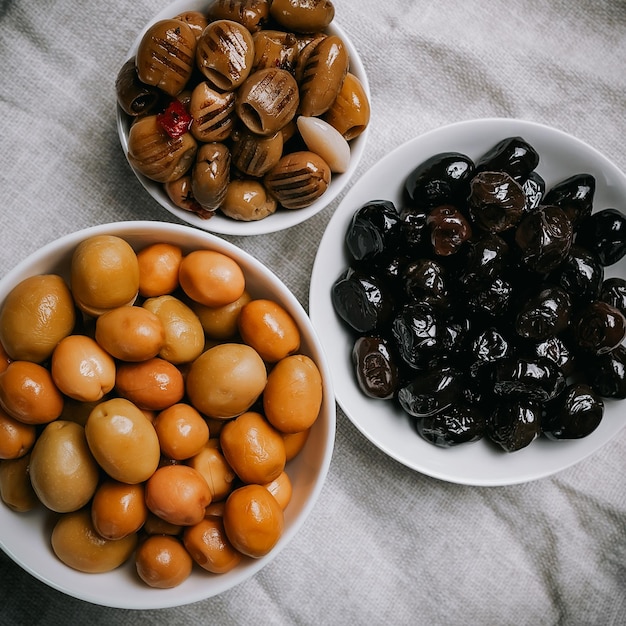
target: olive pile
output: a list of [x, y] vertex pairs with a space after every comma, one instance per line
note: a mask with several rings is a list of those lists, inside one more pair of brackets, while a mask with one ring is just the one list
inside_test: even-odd
[[586, 173], [576, 174], [548, 188], [538, 171], [539, 153], [521, 137], [506, 137], [475, 162], [463, 153], [438, 153], [417, 166], [404, 181], [402, 208], [387, 200], [371, 200], [354, 213], [344, 238], [350, 265], [333, 284], [331, 298], [335, 310], [355, 337], [352, 355], [358, 386], [368, 397], [396, 401], [424, 439], [443, 448], [487, 437], [509, 453], [525, 447], [542, 434], [553, 440], [582, 438], [596, 429], [602, 418], [605, 398], [626, 398], [626, 279], [605, 277], [605, 267], [618, 262], [626, 252], [626, 216], [613, 207], [592, 212], [596, 178]]
[[135, 56], [127, 61], [119, 71], [116, 82], [117, 103], [131, 121], [128, 139], [128, 159], [135, 169], [148, 178], [161, 184], [175, 206], [207, 219], [219, 210], [224, 216], [243, 221], [261, 220], [280, 208], [297, 209], [309, 206], [327, 190], [332, 174], [345, 172], [350, 162], [350, 141], [361, 134], [369, 123], [370, 107], [363, 85], [351, 71], [349, 53], [341, 37], [324, 32], [334, 19], [334, 7], [331, 1], [305, 2], [290, 0], [214, 0], [205, 12], [189, 11], [151, 25], [141, 39]]
[[136, 252], [124, 238], [106, 234], [88, 237], [77, 245], [71, 256], [69, 281], [54, 273], [29, 276], [12, 288], [0, 306], [0, 496], [4, 504], [18, 513], [40, 508], [51, 514], [51, 546], [62, 563], [82, 572], [108, 572], [133, 557], [139, 577], [151, 587], [174, 587], [190, 576], [194, 564], [214, 574], [229, 572], [245, 558], [259, 558], [271, 551], [282, 535], [292, 490], [287, 463], [301, 451], [320, 412], [323, 396], [322, 377], [314, 361], [301, 351], [301, 330], [289, 311], [270, 298], [250, 296], [243, 269], [235, 259], [217, 250], [199, 249], [184, 253], [179, 246], [166, 242], [147, 244]]

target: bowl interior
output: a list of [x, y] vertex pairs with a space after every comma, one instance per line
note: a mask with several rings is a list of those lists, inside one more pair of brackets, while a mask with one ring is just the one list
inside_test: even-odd
[[286, 308], [296, 319], [302, 335], [301, 351], [311, 357], [318, 365], [324, 382], [324, 398], [320, 414], [301, 453], [287, 465], [286, 470], [293, 484], [293, 497], [285, 512], [285, 531], [275, 548], [266, 556], [258, 560], [246, 559], [232, 571], [221, 575], [214, 575], [195, 567], [191, 576], [180, 586], [167, 590], [152, 589], [138, 580], [132, 560], [116, 570], [102, 574], [84, 574], [67, 567], [56, 558], [50, 546], [50, 517], [41, 509], [24, 514], [14, 512], [0, 503], [0, 547], [20, 566], [45, 583], [67, 594], [92, 603], [121, 608], [137, 609], [160, 608], [182, 605], [216, 595], [249, 578], [274, 558], [298, 531], [315, 503], [327, 473], [334, 445], [335, 423], [335, 405], [330, 373], [318, 339], [304, 310], [295, 297], [277, 277], [249, 254], [213, 235], [190, 227], [154, 222], [123, 222], [97, 226], [71, 234], [46, 246], [23, 261], [0, 281], [0, 303], [20, 280], [32, 275], [54, 271], [67, 277], [72, 252], [75, 246], [86, 237], [98, 234], [113, 234], [124, 238], [137, 249], [154, 242], [169, 242], [179, 245], [186, 251], [203, 248], [210, 248], [227, 254], [237, 260], [244, 270], [247, 287], [253, 297], [271, 297]]
[[[209, 219], [203, 219], [191, 212], [180, 209], [173, 204], [165, 192], [162, 185], [151, 180], [142, 175], [129, 165], [146, 191], [165, 209], [183, 221], [201, 229], [220, 234], [247, 236], [264, 234], [289, 228], [305, 221], [329, 205], [349, 183], [356, 170], [364, 152], [369, 132], [369, 125], [361, 135], [350, 142], [351, 156], [349, 168], [343, 174], [333, 174], [330, 185], [322, 197], [309, 206], [302, 209], [292, 210], [279, 209], [276, 213], [261, 220], [248, 222], [234, 220], [223, 215], [219, 211]], [[156, 21], [172, 17], [186, 10], [205, 11], [211, 4], [211, 0], [176, 0], [156, 15], [143, 29], [127, 53], [127, 59], [135, 54], [144, 32]], [[370, 90], [364, 66], [358, 52], [345, 31], [333, 21], [327, 30], [329, 34], [338, 35], [342, 40], [350, 56], [350, 70], [361, 82], [369, 99]], [[118, 133], [123, 153], [128, 155], [128, 136], [131, 120], [118, 106], [116, 115]]]
[[[400, 209], [404, 179], [422, 161], [440, 152], [457, 151], [476, 159], [502, 139], [512, 136], [521, 136], [539, 151], [540, 161], [537, 171], [545, 178], [548, 187], [576, 173], [591, 173], [596, 179], [594, 210], [610, 207], [626, 210], [626, 177], [614, 164], [590, 146], [561, 131], [538, 124], [518, 120], [488, 119], [463, 122], [437, 129], [408, 142], [387, 155], [354, 184], [329, 222], [315, 259], [310, 288], [310, 314], [331, 363], [338, 403], [361, 433], [384, 452], [410, 468], [433, 477], [456, 483], [487, 486], [519, 483], [550, 475], [585, 458], [614, 437], [625, 423], [620, 414], [624, 410], [618, 401], [605, 400], [605, 415], [599, 427], [588, 437], [578, 440], [553, 442], [541, 437], [522, 450], [507, 455], [485, 440], [444, 450], [426, 442], [417, 435], [406, 415], [389, 402], [367, 399], [357, 386], [351, 359], [352, 339], [334, 311], [330, 297], [332, 285], [349, 263], [344, 248], [344, 236], [352, 214], [366, 202], [376, 199], [392, 200]], [[626, 259], [605, 270], [605, 276], [626, 276]]]

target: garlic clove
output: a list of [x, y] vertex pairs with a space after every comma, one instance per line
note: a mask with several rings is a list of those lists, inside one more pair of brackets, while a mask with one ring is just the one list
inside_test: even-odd
[[299, 132], [310, 151], [316, 153], [324, 159], [333, 173], [343, 173], [348, 169], [350, 161], [350, 148], [348, 143], [341, 133], [327, 122], [319, 118], [304, 116], [297, 117], [297, 124]]

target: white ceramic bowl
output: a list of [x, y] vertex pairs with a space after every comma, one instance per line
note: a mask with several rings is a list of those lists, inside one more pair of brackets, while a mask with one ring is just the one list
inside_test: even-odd
[[[305, 208], [293, 210], [278, 209], [277, 212], [261, 220], [248, 222], [239, 221], [229, 218], [218, 212], [209, 219], [203, 219], [193, 213], [181, 209], [173, 204], [165, 192], [162, 185], [146, 178], [129, 165], [145, 189], [162, 207], [181, 220], [201, 229], [220, 234], [245, 236], [265, 234], [286, 229], [301, 223], [315, 215], [331, 203], [344, 189], [350, 181], [362, 157], [369, 133], [369, 125], [361, 135], [350, 142], [351, 154], [350, 165], [346, 172], [332, 175], [331, 183], [326, 191], [316, 202]], [[211, 0], [178, 0], [170, 4], [151, 19], [138, 36], [128, 51], [127, 58], [134, 56], [143, 35], [150, 25], [160, 20], [172, 17], [188, 10], [205, 11], [211, 4]], [[326, 31], [340, 37], [344, 43], [349, 54], [350, 62], [350, 70], [360, 81], [370, 99], [369, 85], [364, 67], [359, 54], [345, 31], [334, 20]], [[131, 119], [117, 106], [117, 125], [119, 137], [124, 154], [128, 154], [128, 136]]]
[[[390, 402], [369, 400], [358, 388], [351, 360], [352, 340], [333, 309], [330, 296], [332, 285], [349, 263], [344, 247], [344, 236], [353, 212], [372, 199], [392, 200], [400, 209], [404, 179], [422, 161], [439, 152], [457, 151], [476, 159], [502, 139], [512, 136], [521, 136], [537, 150], [540, 156], [538, 171], [545, 179], [547, 187], [577, 173], [591, 173], [597, 178], [593, 209], [612, 207], [626, 211], [626, 176], [612, 163], [595, 149], [565, 133], [539, 124], [510, 119], [485, 119], [458, 123], [426, 133], [397, 148], [381, 160], [353, 185], [330, 220], [317, 252], [310, 287], [310, 316], [320, 336], [331, 365], [338, 404], [362, 434], [383, 451], [408, 467], [436, 478], [456, 483], [487, 486], [520, 483], [547, 476], [572, 465], [589, 456], [614, 437], [626, 424], [622, 415], [626, 404], [606, 399], [604, 417], [599, 427], [587, 438], [555, 442], [542, 437], [522, 450], [506, 454], [486, 440], [445, 449], [434, 446], [419, 437], [404, 414]], [[606, 269], [605, 276], [626, 276], [626, 258]]]
[[226, 574], [212, 575], [196, 566], [190, 577], [178, 587], [167, 590], [153, 589], [141, 582], [136, 574], [132, 560], [116, 570], [102, 574], [85, 574], [69, 568], [56, 558], [50, 546], [50, 521], [43, 508], [27, 513], [15, 513], [0, 501], [0, 548], [24, 569], [48, 585], [71, 596], [96, 604], [129, 609], [151, 609], [183, 605], [214, 596], [248, 579], [271, 561], [295, 535], [312, 509], [320, 492], [328, 470], [334, 445], [336, 411], [330, 372], [319, 341], [306, 313], [293, 294], [273, 273], [247, 253], [211, 234], [187, 226], [153, 222], [136, 221], [101, 225], [75, 232], [47, 245], [26, 259], [0, 280], [0, 303], [18, 282], [31, 275], [54, 272], [67, 277], [72, 251], [79, 242], [92, 235], [109, 234], [120, 236], [137, 248], [156, 242], [170, 242], [180, 246], [186, 251], [203, 248], [217, 250], [234, 258], [244, 270], [247, 288], [253, 297], [269, 297], [285, 307], [296, 320], [302, 336], [301, 350], [316, 362], [322, 374], [324, 387], [324, 398], [320, 414], [302, 451], [285, 468], [293, 484], [293, 497], [285, 512], [285, 530], [279, 542], [268, 555], [257, 560], [245, 558], [236, 568]]

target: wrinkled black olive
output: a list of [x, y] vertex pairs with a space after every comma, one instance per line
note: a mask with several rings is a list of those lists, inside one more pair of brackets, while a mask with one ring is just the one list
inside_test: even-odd
[[585, 307], [577, 317], [574, 327], [575, 336], [579, 347], [589, 353], [597, 355], [604, 354], [613, 350], [622, 343], [626, 337], [626, 318], [619, 310], [605, 302], [595, 301]]
[[405, 249], [416, 254], [425, 249], [429, 241], [429, 235], [427, 227], [426, 229], [427, 212], [423, 210], [416, 210], [406, 207], [400, 210], [402, 242]]
[[503, 139], [476, 161], [476, 172], [491, 171], [504, 171], [517, 180], [525, 180], [536, 167], [539, 163], [539, 156], [535, 149], [521, 137], [517, 136]]
[[548, 273], [556, 269], [567, 257], [572, 244], [573, 234], [573, 226], [565, 214], [560, 208], [551, 206], [540, 207], [540, 208], [524, 217], [519, 224], [515, 232], [515, 241], [521, 252], [521, 260], [528, 268], [541, 273]]
[[504, 358], [511, 354], [511, 347], [510, 343], [498, 329], [492, 326], [481, 331], [473, 340], [471, 346], [471, 352], [474, 360], [487, 363], [491, 363]]
[[626, 253], [626, 215], [614, 208], [609, 208], [594, 213], [581, 222], [576, 239], [577, 243], [595, 253], [605, 267], [612, 265], [624, 257]]
[[571, 439], [577, 439], [585, 437], [592, 433], [599, 425], [603, 416], [604, 404], [601, 398], [586, 384], [579, 383], [568, 386], [559, 403], [557, 408], [547, 413], [542, 420], [542, 430], [547, 437], [554, 440]]
[[468, 318], [453, 315], [445, 319], [440, 320], [438, 334], [441, 348], [446, 354], [453, 355], [456, 360], [461, 358], [461, 353], [465, 348], [466, 339], [468, 336], [472, 325]]
[[613, 351], [602, 355], [592, 360], [587, 365], [587, 370], [588, 382], [592, 389], [600, 396], [607, 398], [626, 399], [626, 347], [620, 345]]
[[402, 358], [409, 366], [419, 369], [441, 349], [439, 337], [439, 323], [437, 313], [433, 306], [425, 302], [418, 302], [404, 305], [392, 321], [391, 328], [397, 350]]
[[573, 375], [576, 363], [576, 358], [572, 351], [560, 337], [552, 336], [545, 339], [535, 344], [533, 352], [536, 356], [548, 358], [555, 362], [566, 377]]
[[442, 205], [432, 209], [427, 217], [427, 223], [430, 233], [430, 238], [434, 253], [440, 256], [447, 256], [456, 253], [461, 247], [472, 235], [472, 231], [471, 227], [466, 219], [458, 209], [451, 205]]
[[546, 195], [544, 203], [547, 205], [559, 206], [566, 214], [576, 228], [580, 222], [592, 213], [594, 195], [596, 186], [596, 182], [594, 176], [590, 174], [582, 173], [572, 176], [552, 186]]
[[370, 332], [380, 327], [391, 318], [394, 306], [391, 297], [379, 279], [354, 270], [350, 268], [332, 285], [331, 296], [333, 307], [340, 317], [356, 331], [362, 333]]
[[473, 161], [466, 155], [456, 152], [445, 152], [434, 155], [422, 163], [409, 174], [405, 182], [405, 189], [414, 206], [427, 209], [440, 205], [450, 203], [455, 204], [457, 200], [463, 200], [467, 197], [469, 182], [473, 175], [475, 169]]
[[376, 200], [367, 203], [355, 212], [352, 217], [345, 235], [346, 246], [353, 259], [358, 261], [372, 258], [388, 250], [396, 251], [401, 236], [401, 220], [396, 208], [392, 202], [384, 200]]
[[499, 235], [487, 233], [469, 242], [467, 248], [461, 272], [461, 283], [464, 289], [468, 291], [481, 289], [492, 283], [494, 279], [503, 274], [508, 261], [509, 246]]
[[479, 440], [483, 437], [486, 425], [486, 421], [484, 415], [477, 407], [463, 403], [449, 406], [437, 413], [417, 420], [416, 425], [418, 433], [425, 439], [439, 447], [447, 448], [464, 443], [471, 443]]
[[566, 381], [562, 372], [555, 362], [547, 358], [538, 357], [534, 358], [520, 357], [514, 357], [498, 361], [495, 373], [494, 393], [501, 397], [522, 398], [539, 402], [546, 402], [555, 398], [565, 389]]
[[545, 181], [541, 175], [535, 171], [534, 171], [529, 174], [528, 178], [521, 183], [522, 189], [526, 198], [526, 204], [525, 208], [526, 212], [530, 212], [538, 208], [542, 204], [545, 194], [546, 185]]
[[445, 269], [436, 261], [425, 258], [420, 258], [410, 263], [404, 267], [402, 274], [402, 279], [404, 286], [404, 291], [409, 300], [420, 301], [425, 299], [435, 305], [442, 306], [446, 304], [448, 296], [447, 283], [447, 279], [445, 275]]
[[562, 287], [572, 298], [577, 304], [587, 302], [598, 298], [601, 286], [604, 279], [604, 268], [597, 255], [576, 244], [571, 246], [568, 256], [550, 278]]
[[489, 317], [497, 317], [504, 316], [509, 310], [512, 299], [513, 291], [513, 286], [507, 281], [499, 277], [494, 280], [486, 287], [478, 291], [468, 294], [466, 302], [468, 309], [473, 313], [479, 315], [485, 315]]
[[515, 226], [523, 216], [526, 204], [526, 197], [519, 183], [514, 180], [507, 172], [493, 171], [486, 171], [478, 174], [472, 179], [470, 186], [469, 209], [472, 220], [482, 229], [492, 233], [499, 233]]
[[614, 277], [604, 280], [600, 290], [599, 299], [609, 304], [619, 310], [626, 315], [626, 280], [619, 277]]
[[550, 286], [543, 289], [533, 297], [528, 300], [517, 314], [515, 324], [516, 332], [522, 337], [529, 339], [546, 339], [551, 336], [559, 334], [567, 328], [569, 324], [571, 308], [571, 301], [567, 292], [559, 286]]
[[517, 451], [527, 446], [539, 436], [540, 432], [541, 409], [539, 403], [525, 399], [510, 399], [498, 404], [489, 416], [487, 433], [490, 439], [507, 452]]
[[445, 409], [451, 405], [459, 402], [462, 398], [464, 383], [462, 373], [457, 369], [449, 367], [445, 367], [418, 373], [410, 383], [398, 390], [398, 401], [405, 412], [414, 417], [427, 417]]
[[393, 397], [398, 385], [398, 371], [387, 341], [383, 338], [372, 336], [360, 336], [355, 342], [352, 353], [352, 358], [358, 385], [362, 392], [369, 397], [380, 399], [389, 399]]

